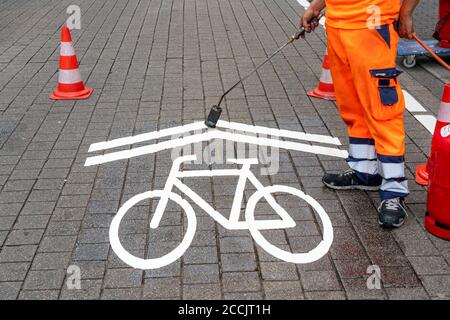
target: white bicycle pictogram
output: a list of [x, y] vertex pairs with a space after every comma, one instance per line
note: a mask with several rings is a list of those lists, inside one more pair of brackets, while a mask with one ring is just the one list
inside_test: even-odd
[[[197, 160], [195, 155], [177, 157], [173, 162], [170, 173], [163, 190], [148, 191], [134, 196], [123, 204], [113, 219], [110, 226], [109, 235], [112, 248], [119, 258], [134, 268], [143, 269], [156, 269], [170, 264], [180, 258], [190, 246], [196, 232], [197, 220], [194, 210], [187, 200], [171, 190], [175, 187], [224, 227], [230, 230], [249, 230], [256, 243], [273, 256], [287, 262], [302, 264], [314, 262], [324, 256], [328, 251], [333, 241], [333, 231], [330, 219], [321, 205], [314, 199], [300, 190], [293, 187], [282, 185], [264, 186], [252, 172], [249, 167], [258, 163], [257, 159], [250, 158], [240, 159], [228, 159], [228, 163], [241, 165], [240, 169], [193, 170], [183, 171], [179, 170], [183, 163]], [[170, 252], [160, 257], [146, 259], [134, 256], [123, 247], [119, 238], [119, 229], [121, 221], [130, 209], [141, 201], [155, 198], [160, 198], [150, 222], [150, 229], [157, 229], [170, 199], [181, 207], [187, 216], [187, 227], [181, 243]], [[308, 252], [300, 253], [295, 253], [283, 250], [272, 244], [262, 235], [261, 230], [284, 229], [296, 227], [296, 223], [285, 209], [278, 204], [273, 193], [283, 193], [296, 196], [307, 202], [315, 211], [321, 219], [323, 232], [322, 239], [316, 247]], [[239, 176], [229, 218], [228, 219], [209, 204], [204, 199], [182, 182], [182, 178], [197, 177], [217, 177], [220, 176]], [[280, 217], [280, 220], [255, 220], [255, 207], [261, 199], [265, 199]], [[247, 181], [253, 184], [256, 190], [249, 199], [245, 209], [245, 221], [239, 221], [241, 206]]]

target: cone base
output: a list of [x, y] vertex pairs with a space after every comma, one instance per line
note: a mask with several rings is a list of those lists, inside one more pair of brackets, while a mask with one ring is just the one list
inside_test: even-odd
[[315, 88], [315, 89], [308, 92], [307, 91], [307, 95], [313, 97], [321, 99], [329, 100], [330, 101], [334, 101], [336, 100], [336, 96], [334, 92], [326, 92], [321, 90], [317, 88]]
[[89, 98], [93, 91], [93, 88], [84, 88], [86, 89], [80, 91], [74, 92], [63, 92], [56, 89], [54, 91], [50, 96], [50, 99], [57, 100], [80, 100]]
[[425, 218], [425, 227], [427, 231], [436, 236], [443, 239], [448, 240], [450, 241], [450, 226], [445, 226], [441, 225], [434, 219], [430, 216], [428, 212], [427, 211]]
[[423, 186], [427, 186], [428, 184], [429, 176], [427, 170], [427, 164], [421, 164], [416, 166], [416, 174], [415, 179], [416, 183]]

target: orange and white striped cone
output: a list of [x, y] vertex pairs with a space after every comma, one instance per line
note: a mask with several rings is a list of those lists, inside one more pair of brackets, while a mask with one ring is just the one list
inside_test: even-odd
[[336, 100], [335, 92], [333, 83], [330, 71], [330, 68], [327, 53], [324, 58], [320, 80], [319, 84], [315, 89], [308, 92], [307, 95], [309, 96], [332, 101]]
[[[432, 142], [431, 151], [431, 156], [433, 155], [436, 143], [435, 141], [438, 139], [440, 134], [439, 131], [443, 127], [450, 125], [450, 84], [446, 84], [444, 87], [444, 90], [439, 111]], [[415, 180], [418, 185], [428, 186], [429, 182], [429, 174], [432, 169], [432, 163], [430, 166], [430, 160], [428, 160], [427, 163], [416, 165], [416, 173]]]
[[416, 172], [415, 179], [416, 183], [423, 186], [427, 186], [428, 184], [429, 175], [427, 169], [427, 163], [423, 163], [425, 164], [420, 164], [416, 166]]
[[50, 96], [51, 99], [56, 100], [70, 100], [87, 99], [94, 89], [85, 87], [80, 75], [78, 61], [73, 48], [71, 35], [68, 27], [64, 25], [62, 28], [61, 36], [60, 57], [58, 80], [58, 86]]

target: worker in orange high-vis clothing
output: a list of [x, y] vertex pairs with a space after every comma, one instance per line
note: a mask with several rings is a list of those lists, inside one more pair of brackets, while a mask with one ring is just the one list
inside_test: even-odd
[[301, 25], [309, 32], [317, 26], [317, 22], [310, 23], [326, 6], [326, 26], [328, 53], [331, 73], [334, 83], [339, 113], [348, 127], [349, 143], [349, 158], [347, 159], [350, 169], [340, 174], [327, 174], [322, 178], [325, 185], [334, 189], [380, 190], [381, 203], [378, 209], [378, 220], [380, 225], [386, 227], [400, 227], [404, 222], [407, 215], [404, 200], [409, 192], [404, 168], [405, 138], [403, 115], [405, 103], [398, 79], [400, 72], [396, 68], [397, 45], [399, 36], [411, 39], [414, 35], [412, 14], [420, 0], [375, 0], [314, 0], [301, 19]]

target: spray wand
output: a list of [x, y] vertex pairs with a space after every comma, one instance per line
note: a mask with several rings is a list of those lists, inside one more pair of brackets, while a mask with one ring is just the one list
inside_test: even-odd
[[[304, 38], [306, 31], [303, 26], [296, 34], [292, 35], [286, 43], [274, 52], [266, 59], [262, 62], [253, 70], [244, 77], [237, 82], [231, 87], [226, 91], [221, 96], [217, 105], [213, 105], [205, 122], [206, 125], [211, 128], [215, 128], [218, 121], [222, 112], [222, 108], [220, 106], [225, 96], [229, 93], [236, 87], [252, 75], [261, 67], [270, 60], [287, 46], [300, 38]], [[313, 18], [310, 22], [318, 22], [325, 14], [321, 13], [317, 17]]]

